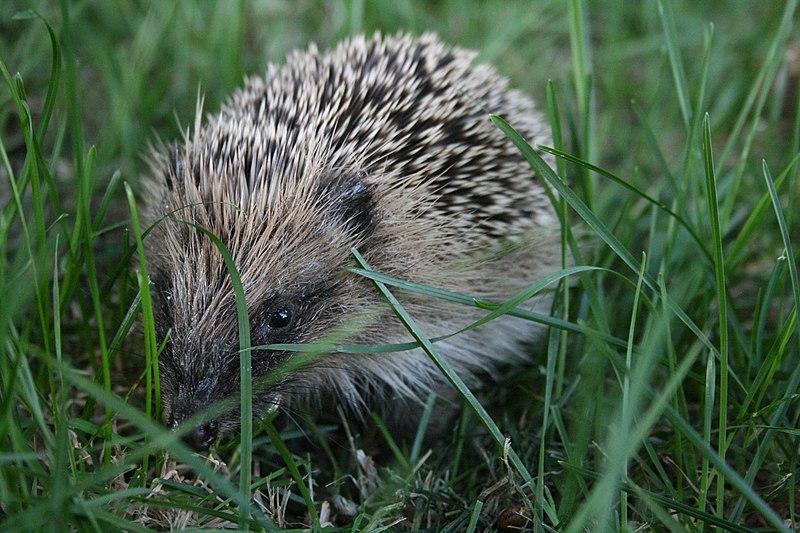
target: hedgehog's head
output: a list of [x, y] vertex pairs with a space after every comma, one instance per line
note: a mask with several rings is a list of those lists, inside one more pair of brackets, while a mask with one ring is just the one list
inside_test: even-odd
[[[253, 185], [240, 178], [251, 171], [245, 157], [215, 159], [230, 165], [208, 168], [181, 148], [155, 168], [161, 191], [150, 191], [149, 208], [152, 217], [154, 198], [161, 198], [159, 212], [173, 214], [157, 225], [148, 246], [158, 343], [168, 340], [159, 358], [162, 397], [166, 421], [173, 427], [225, 399], [231, 404], [208, 422], [197, 425], [185, 439], [195, 448], [207, 448], [221, 432], [236, 428], [239, 423], [240, 358], [237, 320], [231, 278], [217, 244], [197, 227], [201, 226], [217, 236], [229, 249], [241, 278], [248, 307], [252, 346], [313, 342], [325, 337], [368, 307], [375, 297], [365, 280], [343, 269], [352, 263], [351, 247], [368, 248], [378, 226], [375, 193], [359, 171], [305, 170], [314, 176], [294, 176], [289, 174]], [[292, 351], [256, 350], [252, 352], [254, 413], [264, 413], [282, 402], [289, 390], [295, 395], [299, 386], [312, 386], [295, 371], [288, 375], [270, 374], [290, 358]]]

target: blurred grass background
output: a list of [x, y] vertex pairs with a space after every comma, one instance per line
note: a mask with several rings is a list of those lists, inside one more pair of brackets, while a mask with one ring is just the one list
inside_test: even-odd
[[[543, 103], [545, 82], [549, 79], [568, 83], [573, 74], [570, 46], [568, 5], [560, 1], [458, 2], [351, 2], [227, 1], [184, 4], [171, 2], [76, 2], [69, 8], [75, 27], [75, 48], [80, 67], [81, 109], [89, 141], [98, 146], [98, 163], [123, 170], [127, 176], [142, 170], [141, 148], [157, 134], [170, 139], [192, 121], [198, 88], [206, 95], [207, 108], [213, 110], [241, 81], [243, 75], [263, 73], [268, 62], [280, 62], [288, 51], [315, 42], [324, 48], [355, 32], [435, 31], [448, 42], [480, 51], [480, 60], [492, 63], [513, 82]], [[673, 83], [664, 47], [661, 19], [655, 1], [625, 9], [613, 2], [593, 1], [585, 10], [591, 34], [584, 37], [591, 46], [593, 83], [598, 107], [598, 148], [608, 159], [617, 158], [631, 146], [620, 126], [636, 127], [636, 119], [629, 104], [632, 98], [654, 109], [662, 142], [670, 142], [669, 133], [681, 140]], [[708, 71], [707, 108], [716, 124], [732, 123], [766, 54], [783, 9], [782, 2], [728, 1], [722, 4], [672, 2], [680, 32], [676, 34], [690, 80], [699, 77], [704, 33], [708, 22], [715, 25], [712, 62]], [[3, 2], [0, 39], [5, 63], [20, 73], [33, 96], [49, 82], [50, 44], [41, 26], [12, 20], [14, 14], [32, 6], [57, 26], [62, 12], [57, 2]], [[776, 137], [762, 140], [765, 147], [775, 146]]]
[[[275, 499], [254, 513], [253, 529], [267, 523], [364, 530], [385, 528], [512, 531], [511, 527], [604, 530], [662, 529], [700, 531], [716, 526], [729, 530], [797, 524], [797, 275], [790, 249], [800, 230], [793, 206], [800, 195], [795, 159], [800, 145], [800, 47], [794, 2], [588, 1], [299, 2], [283, 1], [170, 2], [137, 1], [17, 2], [0, 3], [0, 60], [9, 72], [0, 95], [0, 137], [4, 164], [0, 166], [0, 339], [3, 351], [0, 367], [0, 516], [5, 530], [142, 528], [176, 526], [185, 517], [236, 521], [237, 444], [224, 448], [230, 470], [215, 478], [213, 469], [179, 449], [175, 454], [213, 482], [211, 496], [196, 489], [189, 474], [155, 452], [170, 437], [140, 417], [144, 348], [122, 342], [138, 307], [135, 276], [127, 269], [129, 208], [120, 181], [137, 184], [150, 141], [176, 138], [192, 121], [199, 90], [210, 112], [248, 76], [312, 41], [324, 48], [355, 32], [435, 31], [448, 42], [476, 50], [560, 121], [564, 150], [598, 166], [631, 186], [628, 191], [576, 161], [557, 169], [605, 227], [601, 228], [572, 213], [570, 219], [585, 242], [583, 262], [613, 271], [582, 276], [577, 291], [564, 291], [556, 315], [600, 334], [555, 333], [532, 367], [481, 398], [537, 480], [536, 488], [523, 487], [491, 443], [454, 437], [481, 434], [478, 422], [466, 410], [453, 439], [426, 456], [412, 450], [389, 467], [348, 449], [328, 450], [324, 462], [298, 457], [304, 475], [338, 483], [317, 488], [316, 504], [286, 491], [294, 482], [273, 444], [260, 436], [254, 488]], [[605, 246], [611, 234], [637, 259], [648, 253], [642, 275]], [[703, 333], [691, 332], [664, 307], [668, 293]], [[60, 66], [52, 75], [53, 45], [43, 21], [23, 15], [32, 8], [53, 27]], [[677, 212], [701, 239], [699, 247], [662, 206]], [[630, 287], [646, 275], [665, 280], [663, 289]], [[728, 463], [744, 481], [718, 484]], [[620, 445], [638, 425], [645, 429], [630, 450]], [[784, 231], [778, 226], [775, 197], [783, 201]], [[716, 218], [707, 191], [714, 186], [720, 207]], [[53, 113], [46, 128], [48, 89], [53, 93]], [[158, 476], [162, 492], [144, 502]], [[779, 183], [770, 199], [765, 174]], [[644, 192], [663, 203], [659, 209], [643, 198]], [[601, 334], [629, 341], [620, 348]], [[359, 480], [352, 485], [340, 480], [349, 472]], [[665, 390], [666, 404], [652, 400]], [[77, 373], [60, 367], [63, 358]]]

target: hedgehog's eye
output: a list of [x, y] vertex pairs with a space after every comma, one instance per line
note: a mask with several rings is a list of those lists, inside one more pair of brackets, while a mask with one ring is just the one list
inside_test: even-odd
[[290, 307], [286, 306], [274, 312], [269, 316], [268, 323], [269, 327], [273, 329], [283, 329], [290, 325], [292, 318], [292, 311]]

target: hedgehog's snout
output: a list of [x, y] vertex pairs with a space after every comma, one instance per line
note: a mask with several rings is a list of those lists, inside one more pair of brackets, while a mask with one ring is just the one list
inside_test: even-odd
[[[168, 426], [174, 429], [191, 417], [200, 414], [214, 403], [218, 381], [216, 375], [212, 374], [199, 382], [195, 387], [189, 386], [184, 383], [179, 383], [175, 394], [168, 407]], [[197, 451], [206, 451], [220, 434], [220, 425], [218, 420], [213, 419], [200, 422], [181, 438], [184, 442]]]
[[183, 440], [196, 451], [206, 451], [217, 438], [219, 434], [219, 425], [215, 419], [204, 424], [198, 426], [191, 430], [188, 434], [184, 435]]
[[[219, 435], [219, 422], [216, 420], [211, 420], [206, 422], [200, 423], [193, 428], [187, 433], [182, 436], [182, 440], [193, 449], [199, 452], [207, 450]], [[184, 416], [176, 415], [176, 411], [173, 411], [168, 420], [168, 426], [175, 430], [188, 416]]]
[[[182, 440], [193, 449], [198, 452], [207, 450], [220, 434], [220, 428], [218, 420], [211, 420], [206, 422], [198, 424], [187, 433], [182, 436]], [[190, 416], [184, 416], [176, 415], [176, 410], [169, 417], [168, 425], [175, 430], [180, 424]]]

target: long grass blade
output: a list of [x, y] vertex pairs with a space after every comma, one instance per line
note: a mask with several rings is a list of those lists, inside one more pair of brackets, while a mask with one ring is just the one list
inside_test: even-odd
[[[533, 486], [533, 479], [528, 470], [489, 414], [472, 393], [446, 360], [440, 355], [428, 337], [407, 313], [399, 302], [384, 284], [374, 281], [375, 285], [391, 306], [393, 310], [403, 324], [442, 373], [479, 418], [500, 450], [507, 455], [514, 468], [528, 486]], [[372, 270], [356, 249], [351, 250], [362, 269]], [[558, 526], [558, 517], [554, 509], [549, 507], [545, 509], [549, 519]]]

